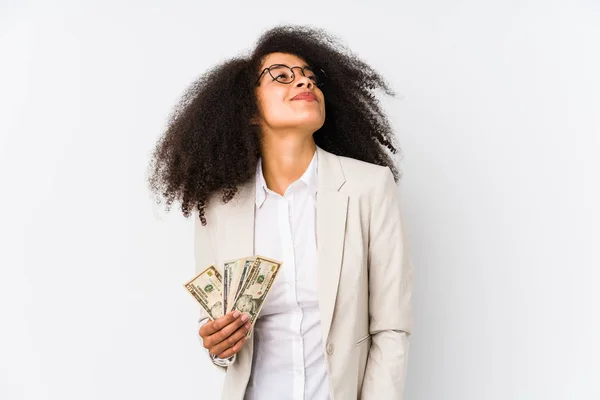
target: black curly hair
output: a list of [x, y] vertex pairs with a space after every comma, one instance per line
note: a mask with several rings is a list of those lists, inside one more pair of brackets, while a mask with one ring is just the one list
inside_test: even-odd
[[313, 134], [316, 145], [331, 153], [389, 167], [396, 181], [400, 178], [400, 174], [390, 154], [399, 153], [391, 127], [373, 91], [380, 88], [386, 95], [394, 96], [393, 92], [377, 72], [351, 52], [334, 37], [321, 29], [302, 26], [279, 26], [265, 32], [259, 39], [255, 48], [248, 56], [233, 58], [211, 69], [190, 85], [169, 119], [166, 131], [159, 141], [151, 158], [148, 182], [151, 190], [158, 198], [157, 203], [161, 204], [161, 197], [165, 199], [167, 212], [175, 199], [181, 202], [181, 210], [186, 218], [195, 207], [203, 225], [207, 225], [204, 211], [211, 195], [220, 191], [222, 202], [228, 202], [236, 195], [238, 186], [253, 179], [260, 154], [260, 136], [259, 125], [249, 123], [258, 113], [258, 105], [255, 93], [260, 66], [265, 56], [277, 52], [294, 54], [316, 69], [324, 71], [325, 81], [321, 88], [325, 99], [326, 118], [322, 127]]

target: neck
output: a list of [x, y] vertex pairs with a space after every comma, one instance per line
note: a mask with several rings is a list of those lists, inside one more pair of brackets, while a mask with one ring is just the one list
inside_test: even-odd
[[264, 135], [261, 145], [262, 171], [268, 188], [278, 194], [283, 195], [288, 186], [301, 177], [308, 167], [313, 157], [316, 150], [316, 145], [312, 135], [303, 137], [295, 136], [286, 136]]

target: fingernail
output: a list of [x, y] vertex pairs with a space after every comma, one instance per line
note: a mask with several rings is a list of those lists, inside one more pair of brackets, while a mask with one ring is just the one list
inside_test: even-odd
[[245, 313], [243, 316], [242, 314], [242, 321], [246, 322], [247, 320], [248, 322], [248, 317]]
[[240, 314], [240, 313], [239, 311], [235, 311], [233, 315], [234, 318], [238, 318]]
[[248, 322], [247, 324], [246, 322], [245, 328], [249, 330], [251, 326], [252, 325]]

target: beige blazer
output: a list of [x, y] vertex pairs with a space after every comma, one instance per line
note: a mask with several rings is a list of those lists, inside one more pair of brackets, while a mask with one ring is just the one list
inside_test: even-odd
[[[320, 308], [322, 332], [331, 400], [361, 399], [402, 399], [407, 368], [408, 340], [412, 325], [411, 302], [413, 271], [402, 222], [397, 187], [389, 168], [335, 155], [317, 147], [318, 167], [317, 216], [318, 299]], [[195, 213], [195, 260], [197, 273], [212, 263], [222, 269], [223, 261], [254, 255], [255, 181], [243, 185], [230, 203], [222, 204], [217, 196], [212, 198], [206, 210], [207, 225], [203, 227]], [[242, 400], [251, 372], [253, 345], [253, 335], [237, 355], [235, 362], [227, 368], [222, 395], [223, 400]]]

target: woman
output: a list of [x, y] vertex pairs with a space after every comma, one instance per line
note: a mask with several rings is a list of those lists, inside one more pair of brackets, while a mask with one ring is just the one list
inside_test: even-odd
[[195, 215], [195, 252], [197, 273], [209, 265], [256, 254], [283, 261], [282, 269], [248, 338], [250, 326], [245, 315], [231, 312], [213, 321], [202, 317], [198, 333], [214, 364], [226, 370], [223, 399], [399, 399], [403, 397], [411, 319], [412, 270], [398, 203], [396, 181], [400, 175], [389, 153], [397, 153], [392, 130], [373, 93], [376, 88], [393, 94], [379, 74], [336, 43], [335, 39], [318, 29], [285, 26], [266, 31], [249, 57], [234, 58], [208, 72], [192, 85], [178, 108], [156, 150], [150, 182], [155, 192], [166, 198], [168, 208], [175, 199], [181, 202], [184, 216]]

